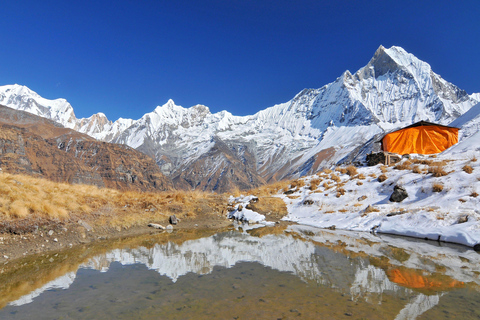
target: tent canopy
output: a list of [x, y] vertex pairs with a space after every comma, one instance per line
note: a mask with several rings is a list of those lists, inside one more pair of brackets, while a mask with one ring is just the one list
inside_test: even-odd
[[421, 121], [404, 128], [387, 134], [382, 138], [382, 150], [388, 152], [400, 154], [410, 154], [414, 153], [419, 154], [433, 154], [440, 153], [458, 142], [458, 128], [445, 126], [424, 121]]

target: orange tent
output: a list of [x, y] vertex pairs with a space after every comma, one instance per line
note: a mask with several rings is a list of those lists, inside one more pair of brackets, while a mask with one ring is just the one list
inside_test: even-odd
[[408, 269], [404, 267], [400, 267], [387, 270], [387, 275], [390, 281], [405, 287], [413, 289], [417, 289], [429, 291], [443, 291], [455, 288], [461, 288], [465, 286], [465, 283], [460, 281], [455, 280], [446, 275], [434, 274], [430, 274], [424, 275], [422, 270]]
[[419, 154], [431, 154], [440, 153], [458, 142], [458, 128], [445, 126], [424, 121], [421, 121], [399, 130], [386, 134], [381, 141], [383, 151], [399, 154], [410, 154], [414, 153]]

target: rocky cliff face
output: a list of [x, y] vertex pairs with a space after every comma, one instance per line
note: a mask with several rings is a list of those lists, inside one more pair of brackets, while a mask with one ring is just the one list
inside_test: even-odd
[[376, 135], [422, 120], [448, 124], [480, 101], [480, 94], [469, 95], [433, 72], [429, 64], [420, 60], [400, 47], [385, 48], [380, 46], [368, 64], [353, 74], [347, 70], [333, 82], [318, 89], [304, 89], [290, 101], [268, 108], [250, 116], [241, 117], [235, 116], [226, 111], [212, 114], [206, 106], [199, 105], [189, 108], [183, 108], [170, 101], [138, 120], [120, 119], [113, 123], [100, 113], [87, 119], [75, 119], [70, 105], [63, 99], [48, 101], [20, 86], [0, 86], [0, 101], [10, 106], [61, 121], [66, 126], [90, 135], [96, 139], [127, 145], [155, 158], [163, 173], [171, 178], [177, 186], [223, 191], [231, 187], [248, 188], [264, 181], [268, 182], [313, 173], [322, 168], [354, 157], [350, 154]]
[[81, 184], [87, 184], [123, 190], [154, 191], [167, 189], [172, 187], [171, 181], [162, 174], [153, 159], [129, 147], [98, 141], [86, 135], [64, 127], [52, 121], [23, 112], [0, 106], [0, 166], [4, 172], [28, 174], [49, 179], [54, 181]]

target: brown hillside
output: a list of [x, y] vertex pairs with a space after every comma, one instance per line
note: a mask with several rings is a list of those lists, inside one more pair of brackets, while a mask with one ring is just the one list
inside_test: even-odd
[[33, 176], [46, 178], [53, 181], [93, 185], [124, 190], [152, 191], [169, 189], [172, 185], [171, 181], [162, 174], [153, 159], [142, 153], [126, 146], [107, 143], [98, 141], [88, 136], [66, 128], [52, 121], [24, 112], [0, 106], [0, 166], [4, 172], [28, 174]]

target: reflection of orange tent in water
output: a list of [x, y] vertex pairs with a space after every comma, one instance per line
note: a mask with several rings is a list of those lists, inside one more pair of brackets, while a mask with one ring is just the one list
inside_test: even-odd
[[426, 276], [422, 274], [423, 272], [422, 270], [410, 269], [403, 267], [396, 268], [387, 270], [387, 275], [390, 281], [400, 285], [407, 288], [424, 290], [431, 291], [444, 291], [450, 289], [462, 287], [464, 286], [464, 282], [454, 280], [446, 275], [430, 275]]
[[399, 130], [386, 134], [381, 141], [383, 151], [399, 154], [433, 154], [440, 153], [458, 142], [458, 128], [445, 126], [424, 121], [421, 121]]

